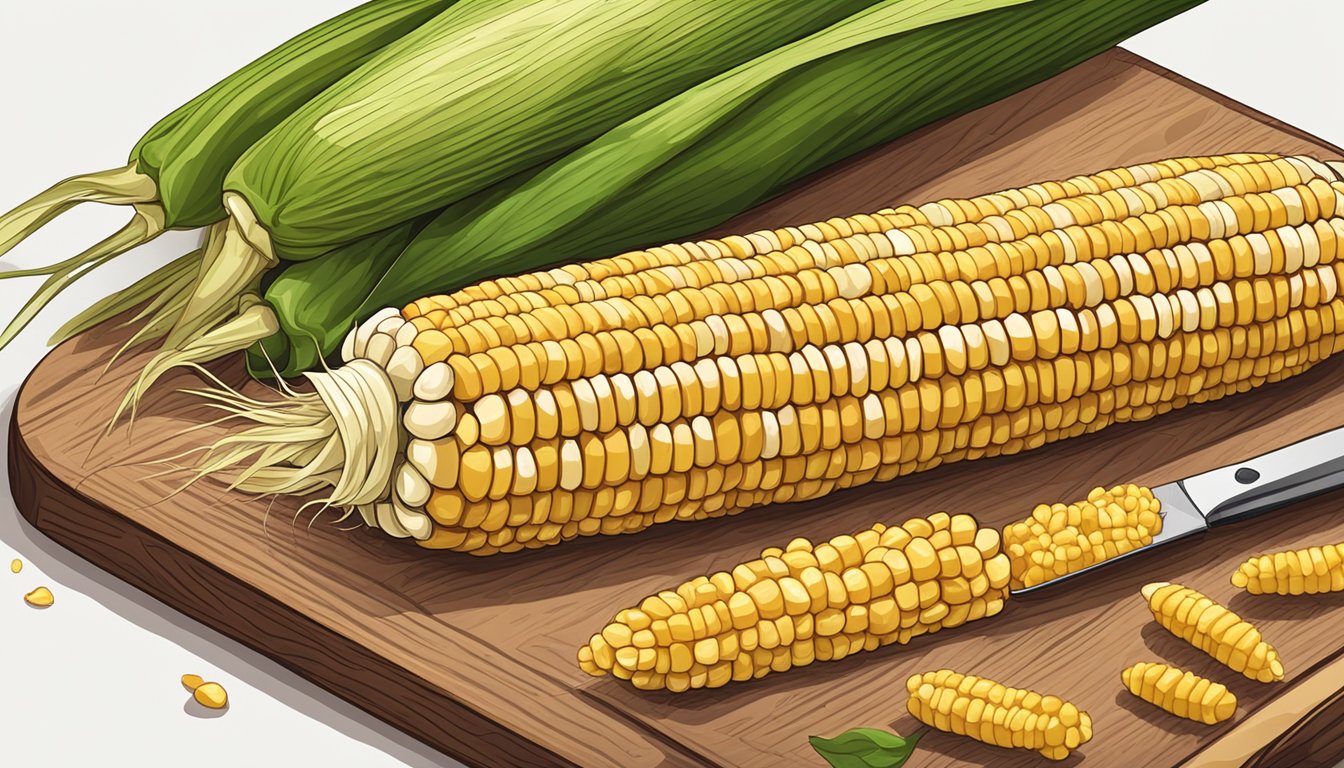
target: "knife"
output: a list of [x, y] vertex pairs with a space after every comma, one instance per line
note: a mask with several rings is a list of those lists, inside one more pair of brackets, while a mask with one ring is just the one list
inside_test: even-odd
[[1011, 594], [1020, 595], [1073, 578], [1129, 557], [1202, 532], [1213, 526], [1233, 523], [1344, 486], [1344, 426], [1319, 434], [1248, 460], [1225, 466], [1150, 489], [1161, 504], [1162, 529], [1149, 544], [1078, 570], [1029, 587], [1011, 590]]

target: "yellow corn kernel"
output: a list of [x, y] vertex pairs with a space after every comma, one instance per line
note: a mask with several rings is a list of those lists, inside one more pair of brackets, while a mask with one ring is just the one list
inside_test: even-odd
[[1242, 563], [1231, 577], [1232, 584], [1252, 594], [1270, 594], [1289, 595], [1320, 594], [1344, 590], [1344, 544], [1331, 544], [1284, 552], [1255, 556]]
[[1074, 749], [1093, 738], [1091, 717], [1072, 704], [1057, 697], [1009, 687], [989, 679], [943, 670], [913, 675], [907, 680], [908, 710], [916, 719], [939, 730], [966, 736], [994, 746], [1036, 750], [1048, 759], [1063, 760]]
[[37, 607], [45, 608], [54, 604], [54, 597], [50, 589], [44, 586], [39, 586], [30, 592], [24, 595], [25, 602], [32, 606]]
[[1275, 649], [1263, 640], [1258, 630], [1231, 611], [1195, 590], [1175, 584], [1159, 582], [1146, 585], [1141, 591], [1156, 621], [1171, 632], [1235, 671], [1260, 682], [1271, 682], [1283, 679], [1284, 668]]
[[1162, 663], [1140, 662], [1122, 671], [1122, 682], [1132, 694], [1177, 716], [1211, 725], [1230, 719], [1238, 707], [1236, 697], [1223, 684], [1211, 681], [1189, 672]]
[[203, 706], [212, 709], [224, 709], [228, 704], [227, 692], [220, 684], [213, 682], [205, 682], [193, 689], [193, 698]]

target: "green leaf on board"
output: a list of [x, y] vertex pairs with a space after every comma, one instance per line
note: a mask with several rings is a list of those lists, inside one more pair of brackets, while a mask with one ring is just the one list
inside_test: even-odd
[[898, 768], [903, 765], [912, 753], [923, 732], [919, 731], [909, 737], [902, 737], [886, 731], [870, 728], [853, 728], [831, 739], [815, 736], [808, 737], [813, 749], [834, 768]]

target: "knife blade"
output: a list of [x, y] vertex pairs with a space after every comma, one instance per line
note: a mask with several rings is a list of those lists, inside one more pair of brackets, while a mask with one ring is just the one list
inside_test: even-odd
[[1149, 544], [1039, 584], [1010, 591], [1014, 595], [1023, 595], [1119, 562], [1134, 555], [1202, 533], [1212, 526], [1234, 523], [1305, 499], [1344, 486], [1344, 426], [1308, 438], [1253, 458], [1151, 488], [1160, 505], [1162, 528]]

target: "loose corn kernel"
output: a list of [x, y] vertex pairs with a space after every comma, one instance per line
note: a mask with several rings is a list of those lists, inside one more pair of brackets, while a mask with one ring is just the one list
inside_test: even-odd
[[1227, 720], [1235, 713], [1237, 702], [1235, 695], [1222, 684], [1162, 663], [1140, 662], [1122, 671], [1122, 679], [1125, 686], [1132, 694], [1177, 716], [1211, 725]]
[[181, 678], [182, 685], [189, 691], [194, 691], [202, 685], [205, 681], [202, 677], [192, 674], [184, 674]]
[[1012, 589], [1020, 589], [1040, 584], [1150, 544], [1162, 526], [1160, 503], [1148, 488], [1127, 483], [1107, 490], [1095, 487], [1084, 500], [1071, 504], [1038, 505], [1027, 519], [1004, 527], [1003, 544], [1010, 555], [1013, 571]]
[[1063, 760], [1073, 750], [1093, 737], [1091, 717], [1072, 704], [1057, 697], [1009, 687], [988, 679], [944, 669], [911, 676], [907, 681], [908, 711], [923, 723], [946, 732], [964, 735], [987, 744], [1008, 748], [1016, 747], [1035, 750], [1050, 760]]
[[1344, 544], [1333, 544], [1251, 557], [1231, 576], [1231, 584], [1252, 594], [1270, 594], [1289, 595], [1320, 594], [1344, 590]]
[[23, 569], [23, 563], [20, 559], [16, 558], [11, 561], [10, 567], [11, 573], [18, 574]]
[[228, 703], [227, 691], [219, 684], [214, 682], [205, 682], [193, 689], [193, 698], [202, 705], [211, 709], [224, 709]]
[[861, 650], [871, 650], [999, 613], [1007, 596], [1009, 565], [994, 528], [980, 528], [972, 516], [939, 514], [890, 527], [880, 524], [851, 536], [839, 536], [816, 546], [797, 538], [784, 549], [769, 548], [757, 559], [708, 577], [702, 576], [645, 599], [637, 608], [624, 610], [577, 652], [580, 668], [596, 677], [610, 673], [641, 688], [682, 691], [760, 677], [817, 661], [834, 661]]
[[54, 602], [54, 597], [51, 591], [46, 586], [39, 586], [24, 596], [24, 600], [31, 606], [44, 608], [51, 606]]
[[1271, 682], [1283, 679], [1284, 668], [1275, 649], [1263, 640], [1259, 631], [1230, 610], [1195, 590], [1175, 584], [1159, 582], [1144, 586], [1142, 592], [1156, 621], [1166, 629], [1235, 671], [1260, 682]]

